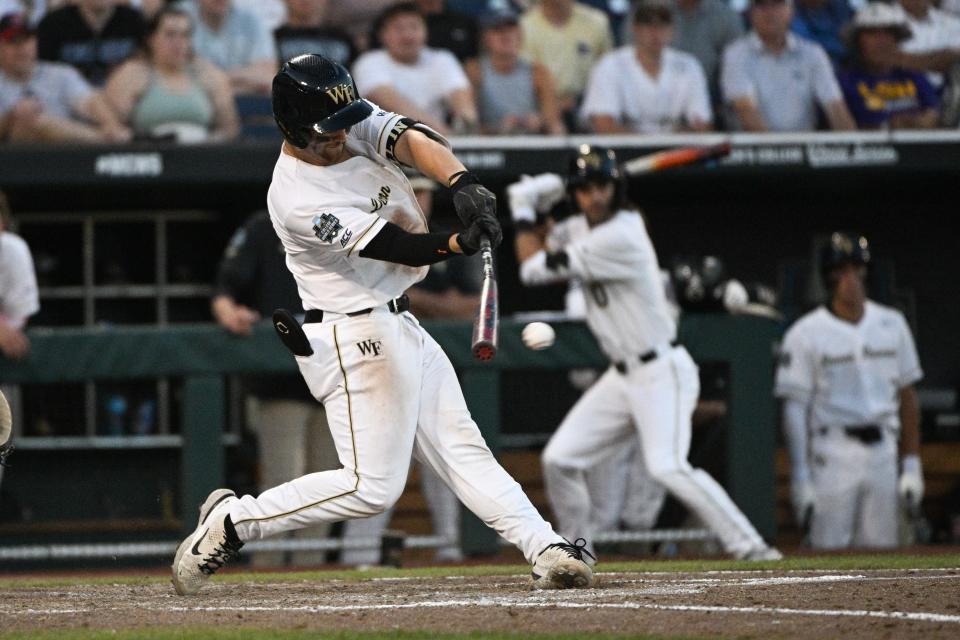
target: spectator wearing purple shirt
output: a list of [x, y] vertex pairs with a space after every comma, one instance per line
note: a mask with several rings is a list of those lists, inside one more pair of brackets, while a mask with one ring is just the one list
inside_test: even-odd
[[849, 37], [853, 59], [851, 67], [839, 74], [839, 81], [849, 109], [860, 128], [934, 128], [938, 120], [938, 97], [935, 90], [922, 73], [895, 66], [898, 44], [911, 36], [905, 14], [895, 5], [873, 2], [858, 11], [851, 26]]

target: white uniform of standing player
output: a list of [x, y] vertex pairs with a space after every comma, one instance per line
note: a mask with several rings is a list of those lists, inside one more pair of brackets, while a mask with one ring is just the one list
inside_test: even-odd
[[[496, 243], [501, 239], [492, 195], [475, 182], [447, 148], [416, 129], [419, 125], [360, 99], [347, 69], [320, 56], [304, 55], [285, 62], [274, 81], [274, 113], [286, 139], [268, 194], [268, 207], [308, 315], [303, 330], [313, 355], [297, 355], [297, 363], [312, 393], [325, 407], [342, 468], [300, 477], [258, 495], [238, 498], [226, 488], [213, 492], [201, 508], [198, 529], [180, 545], [173, 566], [174, 584], [179, 594], [193, 593], [246, 542], [319, 523], [372, 516], [394, 505], [405, 485], [412, 455], [432, 468], [476, 515], [521, 550], [534, 567], [535, 586], [588, 586], [593, 574], [581, 557], [581, 548], [564, 541], [538, 513], [521, 488], [497, 463], [468, 412], [454, 369], [440, 347], [409, 312], [402, 312], [402, 292], [425, 275], [427, 269], [396, 262], [429, 264], [460, 250], [477, 249], [481, 233]], [[404, 172], [389, 158], [405, 159], [436, 180], [456, 179], [454, 201], [459, 216], [468, 218], [469, 228], [459, 235], [426, 234], [426, 222]], [[389, 248], [397, 260], [371, 259], [372, 243], [383, 233], [377, 244], [381, 256]], [[421, 259], [424, 244], [439, 238], [443, 243], [429, 249], [430, 260]]]
[[[898, 545], [898, 442], [904, 391], [912, 396], [912, 385], [923, 376], [918, 357], [907, 322], [899, 311], [864, 299], [861, 317], [853, 322], [822, 306], [801, 317], [786, 333], [776, 379], [775, 394], [784, 400], [784, 420], [791, 454], [793, 499], [799, 522], [807, 521], [810, 543], [814, 548], [833, 549], [852, 546], [891, 547]], [[848, 263], [865, 266], [870, 254], [861, 254], [855, 243], [844, 243], [844, 234], [833, 234], [840, 253], [828, 247], [824, 265], [827, 272]], [[906, 455], [900, 490], [918, 505], [923, 491], [918, 457]], [[910, 432], [916, 432], [915, 416], [908, 417]], [[835, 291], [838, 283], [828, 280], [828, 289]], [[840, 286], [858, 286], [851, 279]], [[844, 253], [844, 247], [851, 247], [854, 253]]]
[[[596, 532], [643, 531], [653, 529], [666, 498], [666, 490], [651, 477], [644, 462], [639, 440], [625, 444], [604, 464], [585, 471], [585, 476], [591, 503], [591, 517]], [[548, 252], [557, 252], [570, 242], [584, 238], [591, 232], [585, 215], [572, 215], [553, 224], [546, 237], [545, 247]], [[584, 320], [586, 316], [586, 302], [583, 282], [572, 278], [565, 297], [565, 313], [571, 319]], [[596, 381], [600, 372], [593, 369], [571, 370], [571, 383], [584, 392]], [[671, 316], [675, 322], [679, 319], [680, 309], [672, 299], [673, 292], [668, 272], [661, 270], [661, 277], [666, 293]]]
[[[652, 477], [697, 514], [716, 533], [726, 551], [743, 559], [778, 559], [782, 556], [765, 542], [712, 476], [691, 466], [687, 459], [691, 435], [691, 418], [699, 392], [698, 370], [686, 349], [676, 343], [676, 323], [669, 311], [655, 251], [639, 212], [627, 209], [613, 210], [614, 190], [620, 180], [615, 158], [610, 151], [585, 148], [575, 159], [570, 178], [573, 195], [586, 201], [606, 198], [605, 204], [590, 203], [596, 213], [586, 212], [591, 223], [589, 234], [566, 244], [561, 251], [548, 252], [534, 232], [518, 232], [517, 241], [521, 280], [528, 285], [546, 284], [576, 278], [583, 282], [587, 299], [586, 321], [603, 351], [613, 363], [571, 410], [546, 447], [542, 458], [548, 495], [563, 534], [585, 536], [592, 534], [591, 507], [584, 471], [606, 462], [628, 441], [640, 438], [645, 463]], [[510, 186], [511, 208], [516, 222], [530, 224], [536, 206], [549, 207], [550, 195], [562, 190], [562, 179], [538, 177]]]

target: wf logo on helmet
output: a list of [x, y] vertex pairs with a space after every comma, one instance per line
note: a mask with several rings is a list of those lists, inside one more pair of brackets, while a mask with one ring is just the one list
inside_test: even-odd
[[355, 100], [354, 87], [349, 84], [340, 84], [326, 90], [325, 92], [334, 103], [338, 105], [344, 102], [351, 102]]

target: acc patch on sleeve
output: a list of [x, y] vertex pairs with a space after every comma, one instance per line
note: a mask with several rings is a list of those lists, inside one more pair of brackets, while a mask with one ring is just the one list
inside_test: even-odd
[[321, 242], [330, 243], [335, 239], [343, 228], [338, 218], [331, 213], [323, 213], [313, 217], [313, 230], [315, 235]]

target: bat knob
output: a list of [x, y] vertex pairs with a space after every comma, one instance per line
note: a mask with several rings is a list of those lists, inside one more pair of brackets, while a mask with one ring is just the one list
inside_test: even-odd
[[488, 361], [492, 359], [496, 352], [495, 348], [488, 344], [474, 346], [473, 353], [476, 358], [481, 361]]

